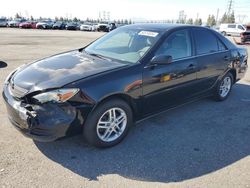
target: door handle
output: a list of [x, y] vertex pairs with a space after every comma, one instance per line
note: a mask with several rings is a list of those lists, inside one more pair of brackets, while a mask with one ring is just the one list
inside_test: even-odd
[[197, 67], [193, 64], [190, 64], [187, 68], [187, 69], [192, 70], [196, 68]]
[[230, 59], [230, 57], [229, 56], [225, 56], [224, 59], [225, 61], [229, 61]]

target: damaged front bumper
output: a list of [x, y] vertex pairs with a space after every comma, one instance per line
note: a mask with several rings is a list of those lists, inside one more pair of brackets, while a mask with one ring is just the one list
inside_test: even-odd
[[22, 133], [26, 136], [38, 141], [45, 142], [53, 141], [57, 139], [65, 136], [76, 130], [80, 130], [88, 114], [92, 109], [90, 105], [81, 104], [73, 106], [68, 102], [61, 104], [53, 103], [49, 103], [40, 105], [28, 104], [21, 100], [16, 99], [11, 95], [7, 85], [4, 86], [3, 96], [7, 109], [9, 119], [14, 126]]

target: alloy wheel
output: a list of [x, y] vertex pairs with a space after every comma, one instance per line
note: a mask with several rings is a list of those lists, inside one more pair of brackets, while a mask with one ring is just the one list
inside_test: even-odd
[[219, 93], [222, 98], [225, 98], [228, 94], [229, 93], [231, 88], [232, 82], [231, 78], [228, 76], [226, 77], [225, 77], [221, 83], [220, 87], [220, 91]]
[[127, 124], [127, 115], [123, 109], [119, 108], [112, 108], [103, 113], [103, 114], [98, 121], [96, 129], [98, 137], [104, 142], [110, 142], [114, 141], [120, 137], [123, 133], [126, 128]]

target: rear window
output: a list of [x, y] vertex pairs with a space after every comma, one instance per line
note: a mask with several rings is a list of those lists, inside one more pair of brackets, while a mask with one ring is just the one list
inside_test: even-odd
[[[196, 51], [198, 55], [206, 54], [216, 52], [219, 50], [218, 47], [218, 41], [217, 37], [212, 34], [211, 31], [199, 28], [195, 28], [197, 29], [194, 29], [194, 36], [196, 43]], [[223, 49], [222, 45], [221, 48]]]

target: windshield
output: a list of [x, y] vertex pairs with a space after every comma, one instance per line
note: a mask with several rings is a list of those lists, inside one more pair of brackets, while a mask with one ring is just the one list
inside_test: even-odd
[[148, 50], [150, 50], [160, 37], [162, 34], [159, 32], [140, 29], [119, 28], [113, 31], [101, 38], [96, 41], [87, 47], [85, 50], [88, 54], [98, 55], [106, 57], [112, 59], [123, 61], [131, 63], [136, 63], [145, 55]]

